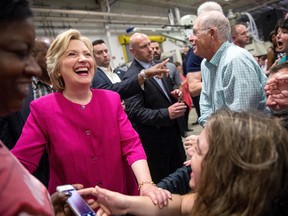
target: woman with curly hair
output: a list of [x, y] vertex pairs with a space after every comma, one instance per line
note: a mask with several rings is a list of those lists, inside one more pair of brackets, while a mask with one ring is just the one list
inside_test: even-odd
[[100, 207], [97, 215], [122, 214], [127, 212], [136, 215], [172, 215], [239, 216], [288, 215], [287, 205], [288, 199], [288, 134], [278, 119], [272, 119], [259, 113], [235, 112], [225, 110], [221, 110], [213, 115], [208, 123], [200, 134], [197, 144], [190, 148], [192, 172], [190, 182], [190, 186], [194, 192], [183, 196], [177, 195], [173, 195], [168, 205], [160, 209], [150, 203], [148, 198], [142, 197], [134, 197], [122, 195], [99, 187], [87, 189], [81, 192], [82, 195], [94, 193], [98, 200], [92, 204]]

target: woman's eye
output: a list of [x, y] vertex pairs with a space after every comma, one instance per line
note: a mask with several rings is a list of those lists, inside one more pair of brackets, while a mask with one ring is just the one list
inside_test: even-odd
[[20, 59], [25, 59], [29, 56], [27, 51], [25, 50], [21, 50], [17, 51], [13, 51], [14, 54]]
[[76, 54], [77, 53], [73, 53], [71, 52], [66, 55], [68, 56], [75, 56]]

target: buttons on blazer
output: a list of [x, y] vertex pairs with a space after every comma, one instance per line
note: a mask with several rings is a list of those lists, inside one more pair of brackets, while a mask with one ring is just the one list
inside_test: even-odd
[[81, 110], [85, 110], [85, 106], [83, 105], [81, 105]]
[[89, 131], [91, 130], [86, 130], [85, 132], [87, 133], [85, 134], [89, 136], [91, 132]]
[[91, 159], [92, 161], [96, 161], [98, 159], [97, 156], [92, 156]]

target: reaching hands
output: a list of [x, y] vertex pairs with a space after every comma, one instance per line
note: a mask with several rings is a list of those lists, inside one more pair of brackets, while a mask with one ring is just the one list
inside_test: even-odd
[[127, 210], [129, 205], [128, 199], [132, 197], [115, 192], [114, 192], [101, 188], [97, 186], [94, 188], [88, 188], [80, 190], [77, 192], [83, 197], [89, 196], [91, 195], [95, 196], [95, 198], [97, 197], [97, 202], [96, 199], [95, 199], [91, 199], [87, 201], [91, 208], [96, 209], [94, 208], [99, 208], [97, 212], [97, 216], [106, 216], [114, 214], [127, 214]]
[[[54, 192], [56, 193], [52, 194], [51, 198], [54, 209], [55, 216], [66, 216], [73, 215], [72, 211], [71, 210], [66, 202], [66, 201], [71, 195], [71, 193], [58, 192]], [[82, 189], [83, 187], [83, 185], [79, 184], [74, 184], [73, 187], [77, 190]]]
[[66, 203], [67, 198], [68, 199], [71, 194], [60, 192], [55, 192], [51, 197], [52, 202], [54, 209], [55, 216], [66, 216], [71, 214], [71, 210], [70, 209]]
[[[197, 142], [199, 136], [197, 135], [189, 135], [191, 136], [186, 137], [184, 141], [184, 146], [187, 154], [190, 158], [192, 155], [192, 151], [191, 153], [193, 146], [194, 146], [198, 143]], [[191, 164], [191, 160], [188, 160], [184, 162], [185, 167], [186, 166], [190, 166]]]
[[268, 96], [266, 103], [269, 107], [275, 110], [283, 109], [284, 108], [288, 108], [288, 74], [278, 74], [280, 75], [275, 75], [275, 77], [270, 78], [267, 82], [265, 88], [264, 88], [266, 93]]
[[174, 90], [170, 93], [174, 99], [175, 98], [178, 102], [182, 102], [183, 96], [182, 90], [181, 92], [179, 89], [176, 89]]
[[[91, 199], [87, 201], [91, 208], [96, 209], [94, 208], [99, 208], [97, 212], [97, 216], [105, 216], [118, 214], [121, 215], [129, 213], [131, 214], [144, 215], [157, 215], [161, 210], [162, 215], [167, 215], [167, 210], [170, 208], [165, 207], [160, 210], [157, 206], [151, 202], [150, 198], [146, 196], [129, 196], [121, 194], [117, 192], [110, 191], [97, 186], [94, 188], [90, 188], [79, 190], [78, 192], [82, 197], [89, 196], [95, 196], [95, 199]], [[169, 215], [175, 215], [173, 212]], [[180, 208], [176, 210], [179, 212]], [[166, 209], [166, 214], [164, 210]], [[171, 201], [172, 203], [172, 198]]]
[[197, 143], [198, 137], [200, 136], [196, 135], [189, 135], [191, 136], [186, 137], [184, 141], [184, 146], [186, 151], [188, 151], [188, 149], [194, 145], [198, 144]]
[[167, 205], [168, 203], [168, 199], [172, 199], [170, 198], [172, 197], [170, 192], [166, 190], [159, 188], [151, 184], [145, 184], [141, 186], [140, 193], [141, 195], [150, 197], [155, 206], [156, 205], [158, 204], [159, 208], [163, 208], [162, 207]]
[[[129, 196], [101, 188], [98, 185], [94, 188], [88, 188], [77, 191], [84, 198], [88, 196], [91, 197], [91, 195], [95, 197], [95, 199], [90, 199], [86, 201], [92, 209], [99, 208], [97, 212], [97, 216], [105, 216], [117, 214], [121, 215], [124, 214], [136, 212], [141, 212], [146, 215], [145, 211], [151, 211], [151, 208], [154, 208], [157, 212], [159, 209], [154, 202], [153, 204], [148, 196]], [[162, 199], [167, 196], [169, 196], [169, 199], [172, 199], [172, 195], [167, 191], [156, 187], [152, 185], [150, 186], [155, 188], [147, 188], [142, 190], [151, 191], [146, 193], [156, 193], [152, 191], [155, 190], [162, 192], [160, 194], [156, 194], [162, 196]], [[167, 202], [166, 206], [168, 204], [168, 200]], [[133, 203], [133, 205], [130, 204]]]
[[157, 64], [150, 68], [146, 70], [145, 69], [145, 74], [148, 79], [154, 76], [158, 76], [156, 77], [160, 78], [164, 75], [168, 75], [169, 71], [166, 67], [166, 63], [170, 60], [168, 59], [166, 59], [166, 60], [162, 62]]
[[172, 105], [168, 107], [168, 110], [170, 119], [175, 119], [184, 115], [186, 110], [186, 106], [185, 103], [181, 102], [177, 102]]

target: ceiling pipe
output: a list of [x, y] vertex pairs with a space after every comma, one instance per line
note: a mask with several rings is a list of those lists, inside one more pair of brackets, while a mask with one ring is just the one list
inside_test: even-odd
[[272, 7], [271, 5], [271, 4], [278, 3], [278, 0], [271, 0], [269, 1], [268, 1], [264, 3], [258, 4], [258, 5], [251, 8], [247, 9], [244, 11], [242, 12], [249, 12], [257, 10], [260, 8], [267, 7], [267, 8], [271, 8], [271, 6], [273, 9], [273, 5]]
[[159, 20], [168, 21], [168, 18], [166, 17], [141, 15], [135, 15], [116, 13], [98, 12], [90, 11], [76, 10], [72, 10], [54, 9], [36, 8], [32, 8], [33, 12], [46, 13], [50, 13], [50, 14], [54, 13], [67, 14], [81, 15], [90, 16], [100, 16], [119, 17], [125, 18], [140, 19]]

